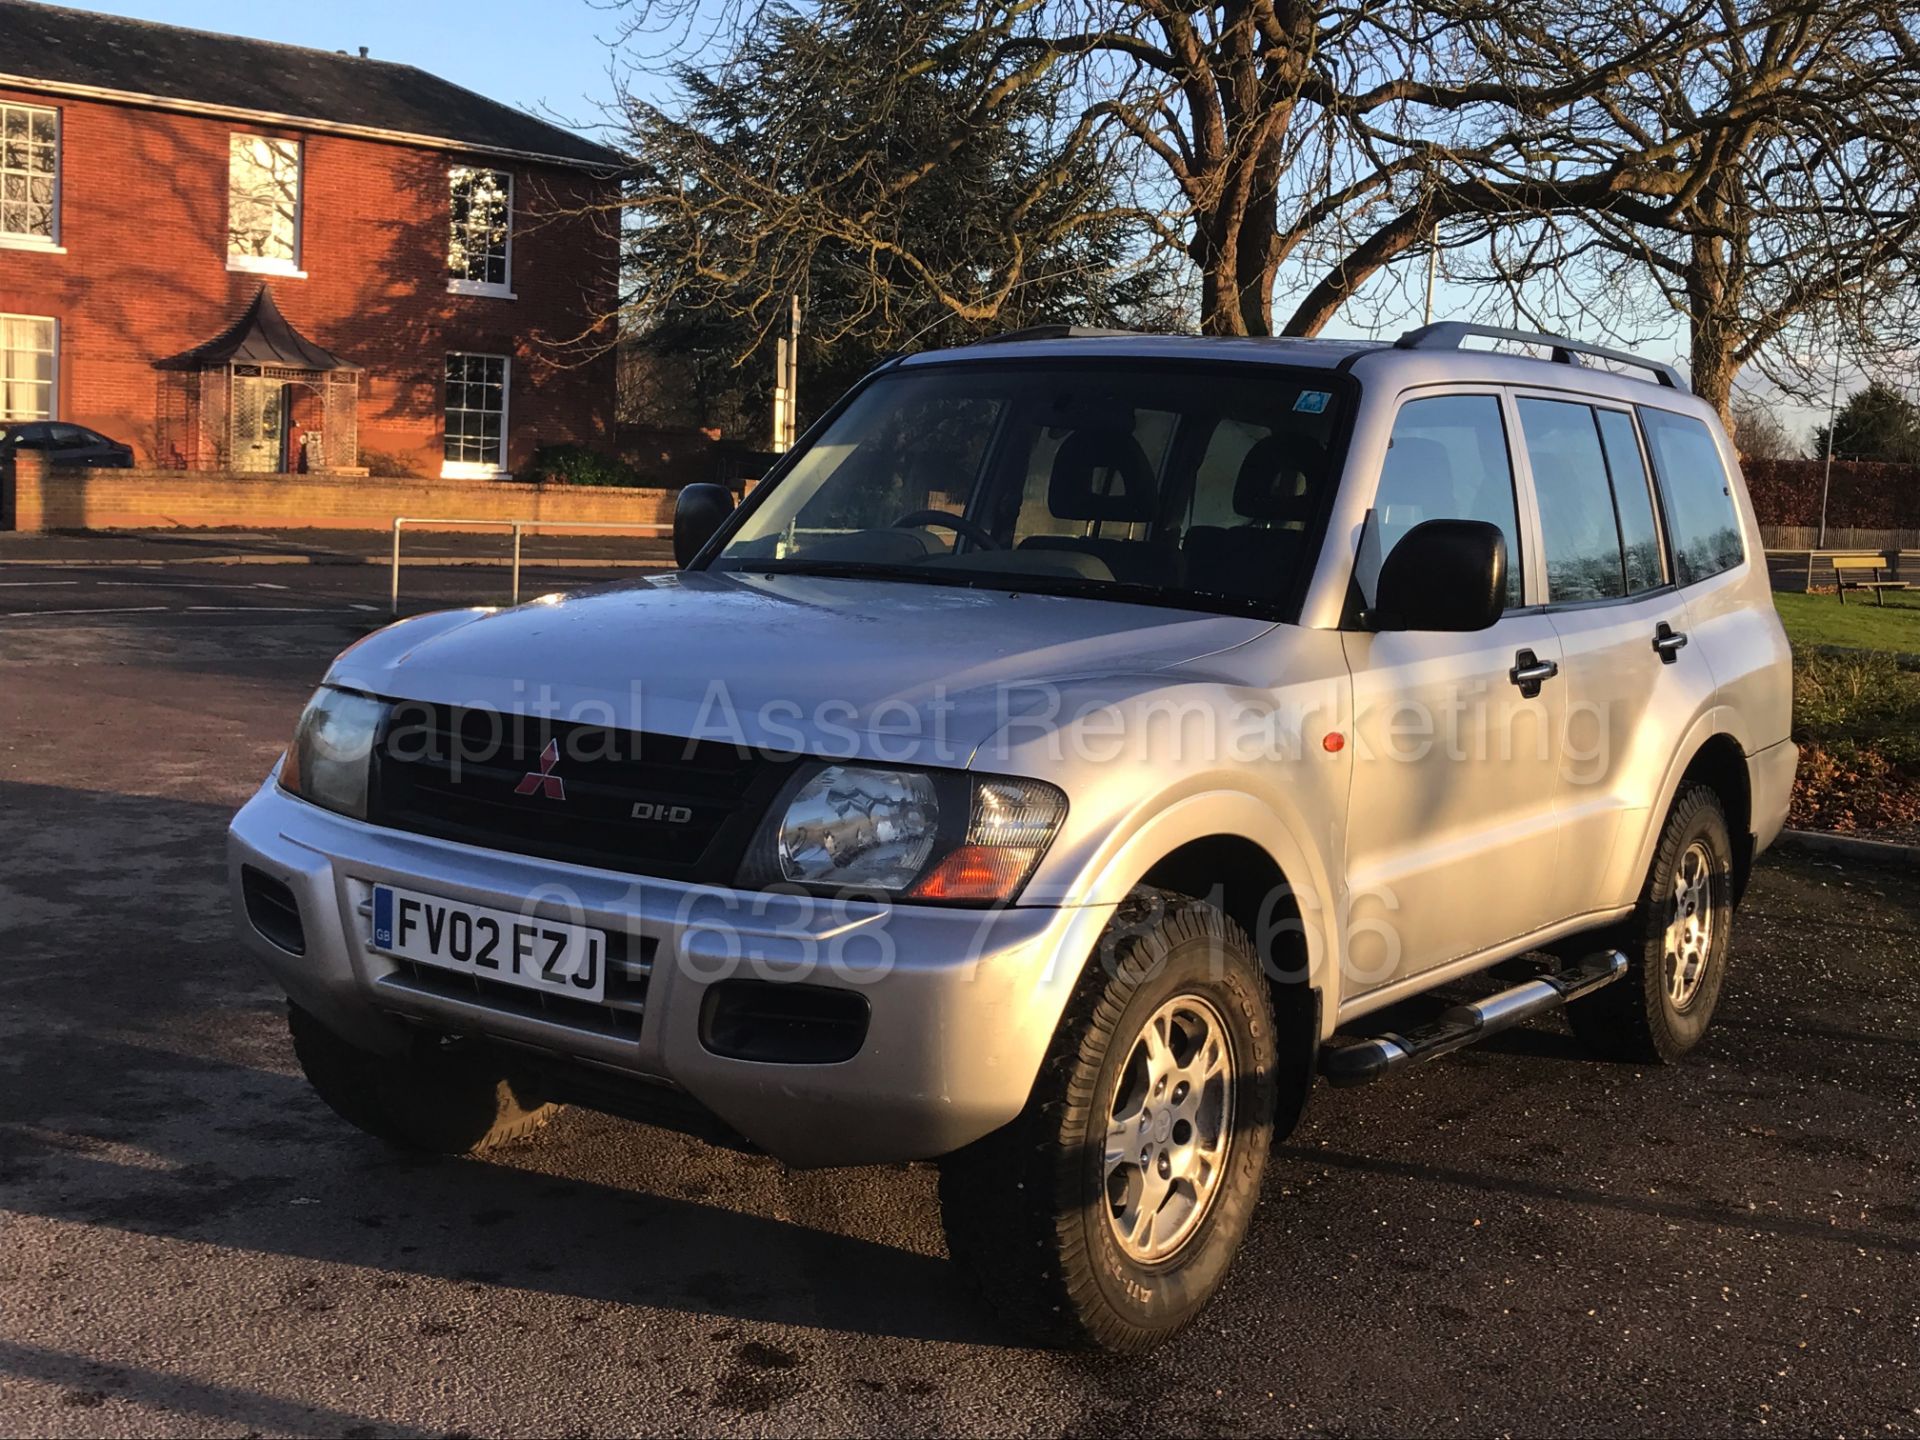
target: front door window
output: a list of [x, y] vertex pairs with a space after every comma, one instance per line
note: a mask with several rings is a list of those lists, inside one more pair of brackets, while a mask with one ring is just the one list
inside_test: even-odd
[[1493, 394], [1463, 394], [1418, 398], [1405, 403], [1396, 418], [1374, 505], [1381, 561], [1416, 524], [1435, 518], [1471, 519], [1494, 524], [1501, 530], [1507, 546], [1508, 606], [1521, 606], [1523, 565], [1512, 472], [1500, 400]]

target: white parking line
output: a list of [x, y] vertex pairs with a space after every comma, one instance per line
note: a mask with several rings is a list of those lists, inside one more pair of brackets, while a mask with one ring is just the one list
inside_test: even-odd
[[[155, 588], [201, 590], [247, 590], [261, 587], [248, 584], [221, 582], [179, 582], [163, 580], [146, 580], [134, 582], [94, 581], [95, 586], [102, 588]], [[281, 590], [286, 587], [269, 587]]]
[[78, 609], [0, 612], [0, 618], [38, 618], [54, 616], [103, 615], [167, 612], [168, 606], [146, 606], [141, 607], [89, 608]]
[[297, 613], [303, 614], [324, 613], [339, 613], [331, 607], [240, 606], [221, 606], [193, 605], [185, 607], [186, 613], [231, 613], [274, 614]]
[[20, 582], [0, 582], [0, 588], [51, 588], [61, 586], [75, 586], [82, 582], [76, 581], [52, 581], [48, 582], [32, 581], [22, 581]]
[[96, 607], [0, 612], [0, 620], [162, 614], [181, 616], [216, 615], [245, 615], [265, 618], [286, 615], [326, 615], [358, 619], [357, 611], [330, 607], [248, 606], [195, 606], [179, 607], [155, 605], [131, 607]]

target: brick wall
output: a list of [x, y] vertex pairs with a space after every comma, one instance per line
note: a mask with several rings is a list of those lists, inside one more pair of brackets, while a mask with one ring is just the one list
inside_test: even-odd
[[[264, 277], [226, 270], [228, 136], [235, 130], [300, 137], [304, 145], [300, 262], [307, 278], [269, 278], [281, 311], [308, 338], [366, 369], [359, 400], [361, 454], [436, 477], [441, 461], [443, 356], [452, 349], [512, 356], [508, 464], [521, 466], [537, 444], [567, 440], [610, 449], [614, 366], [610, 355], [578, 363], [559, 348], [614, 302], [618, 248], [601, 216], [565, 213], [611, 198], [609, 185], [577, 171], [160, 111], [0, 89], [0, 97], [61, 110], [60, 242], [65, 255], [0, 248], [0, 312], [53, 316], [61, 322], [57, 414], [132, 444], [144, 464], [176, 463], [163, 449], [161, 374], [152, 365], [221, 333], [251, 298]], [[516, 186], [511, 279], [517, 299], [453, 295], [447, 292], [448, 168], [463, 161], [511, 171]]]
[[500, 481], [386, 480], [314, 475], [234, 475], [139, 469], [47, 468], [39, 455], [24, 451], [17, 457], [10, 499], [15, 528], [24, 531], [46, 530], [246, 526], [361, 530], [389, 528], [395, 516], [485, 520], [539, 520], [620, 524], [670, 524], [678, 491], [663, 489], [596, 488], [530, 485]]

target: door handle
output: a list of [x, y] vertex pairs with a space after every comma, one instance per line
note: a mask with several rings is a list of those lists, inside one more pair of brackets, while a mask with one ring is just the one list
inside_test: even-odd
[[1651, 646], [1665, 664], [1676, 663], [1678, 651], [1689, 643], [1687, 633], [1675, 631], [1667, 621], [1661, 621], [1657, 625]]
[[1522, 649], [1517, 653], [1515, 665], [1509, 672], [1510, 679], [1520, 690], [1523, 697], [1530, 699], [1538, 696], [1543, 682], [1557, 675], [1559, 667], [1557, 662], [1551, 660], [1541, 661], [1531, 649]]

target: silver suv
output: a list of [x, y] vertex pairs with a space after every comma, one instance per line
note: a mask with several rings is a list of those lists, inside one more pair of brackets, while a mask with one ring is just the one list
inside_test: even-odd
[[[1715, 417], [1668, 368], [1567, 341], [1442, 323], [1387, 344], [1153, 337], [1056, 329], [889, 363], [843, 397], [737, 510], [717, 486], [688, 486], [676, 516], [678, 571], [517, 606], [423, 614], [367, 637], [337, 658], [275, 772], [232, 822], [229, 860], [242, 934], [290, 996], [294, 1048], [321, 1097], [374, 1135], [443, 1152], [476, 1152], [523, 1134], [568, 1102], [682, 1128], [805, 1167], [936, 1160], [950, 1249], [1013, 1320], [1044, 1339], [1137, 1351], [1166, 1337], [1205, 1305], [1248, 1227], [1271, 1142], [1295, 1124], [1315, 1078], [1364, 1083], [1564, 1004], [1575, 1035], [1603, 1054], [1671, 1061], [1699, 1041], [1725, 983], [1733, 911], [1754, 860], [1781, 830], [1794, 770], [1788, 652], [1735, 457]], [[1544, 345], [1551, 361], [1465, 347], [1477, 334]]]

